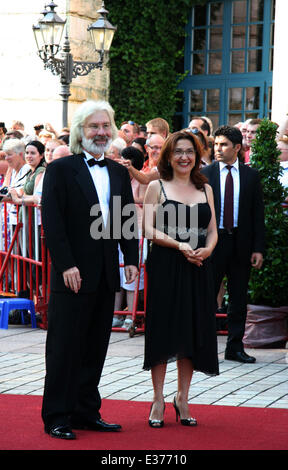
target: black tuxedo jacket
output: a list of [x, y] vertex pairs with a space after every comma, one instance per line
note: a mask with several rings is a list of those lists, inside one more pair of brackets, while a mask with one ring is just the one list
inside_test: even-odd
[[[258, 171], [239, 162], [240, 189], [239, 198], [238, 229], [236, 235], [236, 249], [238, 257], [244, 259], [248, 262], [253, 252], [257, 252], [264, 253], [265, 239], [264, 206], [260, 179]], [[214, 161], [211, 165], [206, 166], [200, 170], [207, 178], [213, 190], [216, 218], [218, 228], [220, 221], [221, 200], [220, 187], [220, 175], [219, 162]]]
[[[134, 238], [126, 240], [120, 230], [121, 239], [113, 239], [113, 228], [111, 216], [111, 236], [106, 238], [93, 239], [90, 232], [92, 222], [97, 220], [90, 213], [92, 207], [100, 202], [91, 176], [84, 159], [84, 153], [61, 158], [49, 164], [44, 177], [42, 197], [42, 220], [47, 246], [52, 260], [51, 279], [51, 290], [57, 292], [67, 292], [68, 290], [65, 286], [62, 273], [75, 265], [79, 269], [82, 280], [80, 293], [96, 292], [101, 276], [105, 275], [109, 286], [112, 291], [118, 290], [120, 286], [118, 241], [123, 252], [125, 265], [138, 265], [138, 240]], [[110, 214], [113, 213], [114, 196], [118, 196], [121, 206], [116, 208], [117, 222], [122, 226], [130, 218], [122, 213], [123, 207], [127, 204], [134, 206], [134, 202], [129, 175], [126, 168], [108, 158], [107, 165], [110, 181]], [[135, 217], [137, 228], [136, 210]]]

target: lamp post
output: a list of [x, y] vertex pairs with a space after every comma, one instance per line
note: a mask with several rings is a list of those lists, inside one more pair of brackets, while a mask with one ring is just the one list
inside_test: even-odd
[[[87, 29], [90, 33], [92, 41], [95, 51], [99, 54], [99, 58], [97, 62], [75, 61], [71, 53], [68, 35], [66, 31], [63, 47], [60, 45], [66, 22], [59, 17], [55, 10], [57, 6], [53, 0], [45, 7], [42, 17], [37, 24], [32, 26], [39, 56], [44, 63], [44, 69], [50, 69], [52, 75], [60, 75], [61, 89], [60, 95], [62, 98], [63, 105], [62, 112], [62, 121], [63, 127], [67, 127], [68, 117], [68, 101], [70, 94], [70, 84], [73, 78], [87, 75], [93, 70], [98, 68], [102, 70], [104, 59], [104, 54], [109, 52], [116, 28], [107, 19], [108, 12], [105, 8], [104, 1], [102, 1], [102, 6], [97, 12], [100, 16], [93, 24], [89, 25]], [[61, 49], [60, 58], [56, 56]]]

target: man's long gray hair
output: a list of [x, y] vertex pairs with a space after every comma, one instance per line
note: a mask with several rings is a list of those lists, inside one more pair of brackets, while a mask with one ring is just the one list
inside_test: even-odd
[[69, 145], [71, 153], [78, 154], [83, 151], [82, 143], [82, 127], [85, 121], [89, 116], [95, 112], [100, 111], [105, 111], [107, 114], [110, 120], [112, 131], [112, 139], [115, 139], [118, 135], [118, 131], [115, 123], [114, 116], [114, 111], [110, 104], [105, 101], [94, 101], [90, 100], [85, 102], [81, 104], [74, 114], [71, 126], [70, 133], [70, 140]]

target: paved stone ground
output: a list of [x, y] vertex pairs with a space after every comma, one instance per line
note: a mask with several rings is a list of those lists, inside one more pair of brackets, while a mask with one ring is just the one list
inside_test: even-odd
[[[216, 377], [210, 377], [198, 372], [194, 373], [189, 395], [189, 403], [253, 407], [268, 407], [288, 409], [288, 349], [248, 349], [248, 353], [256, 357], [256, 363], [250, 365], [224, 360], [224, 352], [226, 341], [226, 336], [218, 336], [218, 347], [220, 367], [220, 375]], [[0, 330], [0, 393], [17, 394], [42, 395], [45, 372], [44, 358], [46, 331], [39, 329], [33, 329], [29, 326], [9, 325], [9, 330]], [[142, 370], [144, 341], [144, 335], [137, 335], [132, 338], [125, 332], [112, 332], [109, 348], [100, 385], [100, 391], [102, 398], [118, 399], [140, 401], [152, 401], [153, 394], [150, 373]], [[167, 402], [172, 401], [177, 389], [177, 372], [175, 362], [168, 365], [164, 392]]]

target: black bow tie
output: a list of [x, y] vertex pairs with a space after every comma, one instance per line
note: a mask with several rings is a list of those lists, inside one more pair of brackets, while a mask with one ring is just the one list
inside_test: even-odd
[[87, 162], [90, 167], [94, 166], [95, 165], [99, 165], [97, 166], [103, 167], [107, 165], [107, 163], [105, 159], [103, 159], [99, 161], [94, 158], [92, 158], [87, 161]]

